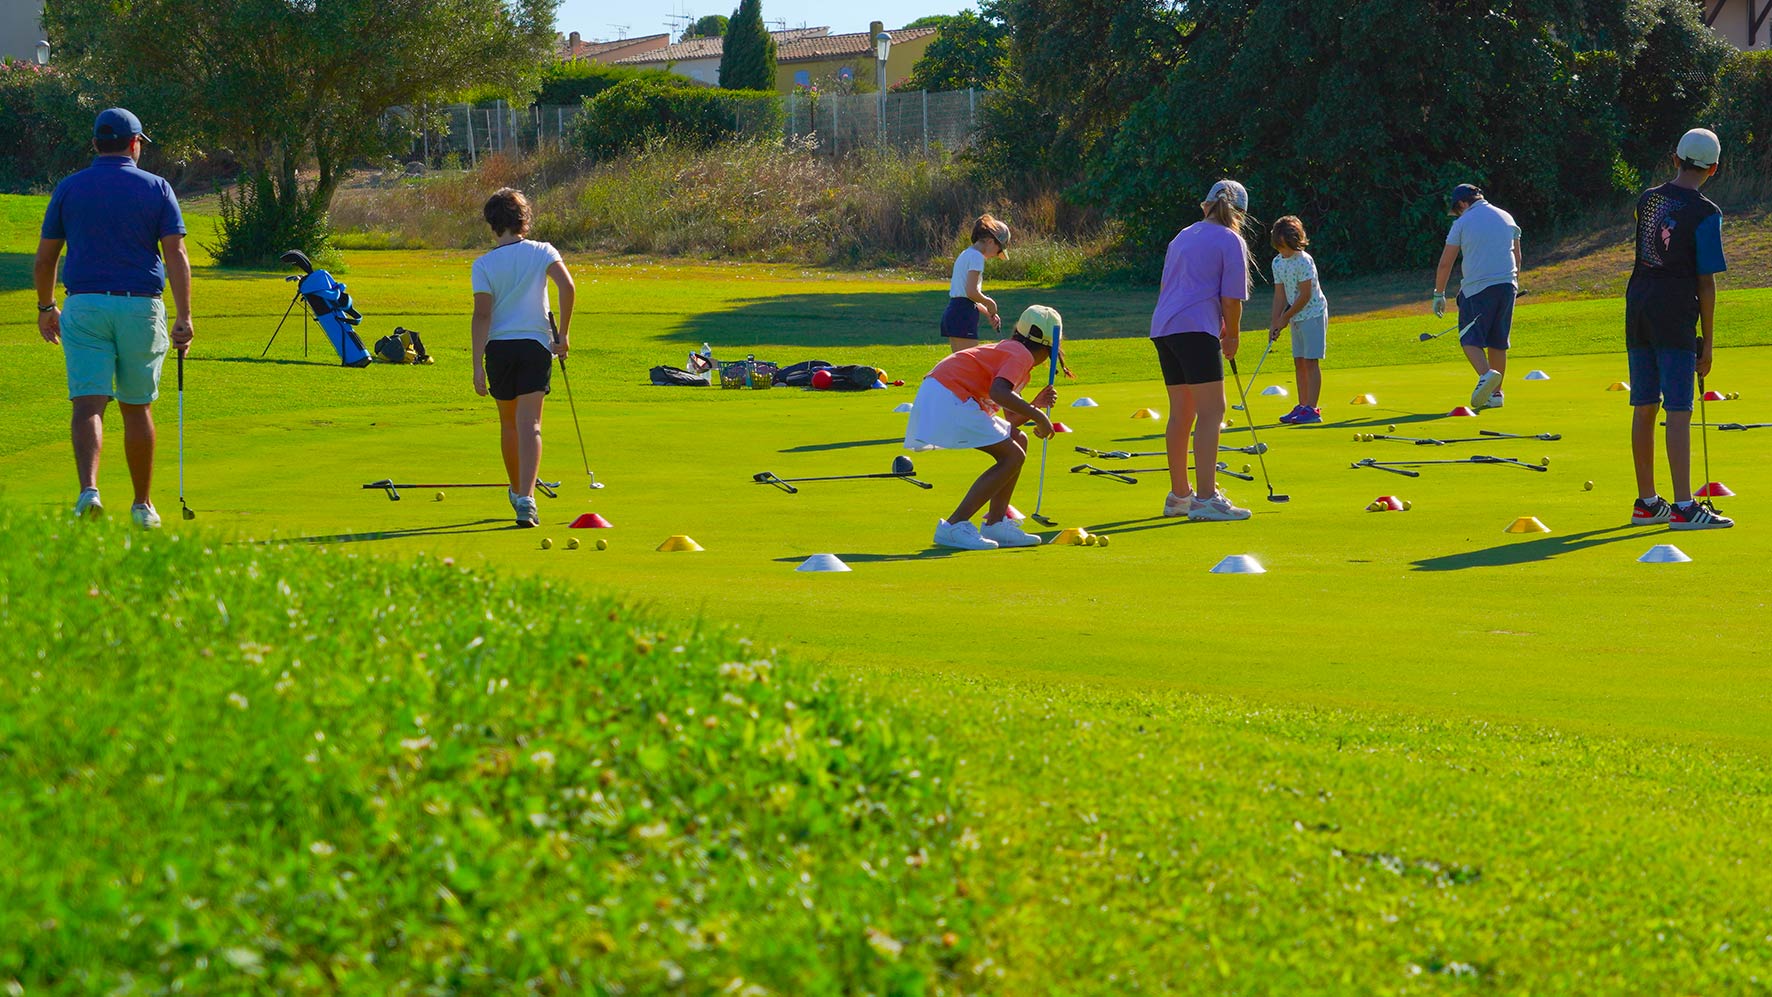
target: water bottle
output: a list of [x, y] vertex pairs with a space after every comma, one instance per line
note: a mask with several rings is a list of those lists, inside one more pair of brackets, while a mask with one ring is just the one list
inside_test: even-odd
[[755, 361], [754, 354], [748, 354], [745, 365], [745, 385], [747, 389], [752, 388], [752, 375]]

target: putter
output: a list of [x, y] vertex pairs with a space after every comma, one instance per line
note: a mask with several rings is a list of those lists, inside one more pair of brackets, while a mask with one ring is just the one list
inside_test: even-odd
[[[1694, 425], [1718, 428], [1721, 431], [1744, 431], [1761, 428], [1772, 428], [1772, 423], [1741, 423], [1737, 422], [1711, 423], [1699, 421], [1694, 423]], [[1658, 424], [1663, 427], [1667, 425], [1664, 421]]]
[[[1046, 528], [1056, 526], [1056, 522], [1042, 513], [1045, 476], [1051, 433], [1042, 442], [1041, 464], [1035, 510], [1028, 517]], [[1052, 343], [1049, 352], [1049, 367], [1048, 388], [1054, 387], [1059, 363], [1059, 353], [1062, 341], [1061, 328], [1055, 327], [1052, 331]], [[1047, 406], [1046, 415], [1050, 418], [1051, 407]]]
[[1350, 469], [1368, 468], [1385, 471], [1412, 478], [1420, 478], [1420, 472], [1377, 462], [1374, 458], [1367, 458], [1360, 461], [1350, 464]]
[[[1252, 442], [1259, 448], [1256, 454], [1261, 464], [1263, 478], [1268, 491], [1268, 501], [1275, 503], [1286, 503], [1290, 501], [1290, 494], [1275, 494], [1265, 463], [1265, 449], [1256, 438], [1254, 420], [1250, 418], [1249, 426]], [[1229, 364], [1238, 387], [1240, 398], [1247, 407], [1247, 396], [1234, 358], [1229, 358]]]
[[[1272, 347], [1274, 340], [1270, 339], [1267, 343], [1249, 382], [1250, 387], [1254, 387], [1267, 357]], [[1239, 403], [1232, 406], [1235, 411], [1246, 411], [1246, 404]]]
[[194, 520], [197, 514], [186, 504], [185, 493], [184, 395], [184, 365], [185, 349], [179, 349], [177, 355], [178, 424], [179, 499], [184, 520]]
[[1418, 446], [1442, 446], [1450, 444], [1482, 442], [1487, 442], [1498, 439], [1515, 439], [1549, 441], [1558, 441], [1562, 439], [1561, 434], [1552, 433], [1530, 434], [1513, 434], [1496, 431], [1480, 430], [1481, 436], [1472, 438], [1415, 438], [1395, 435], [1377, 434], [1370, 435], [1367, 439], [1371, 441], [1385, 441], [1408, 442]]
[[[1159, 473], [1168, 473], [1169, 467], [1136, 469], [1114, 470], [1101, 468], [1085, 463], [1071, 468], [1071, 473], [1084, 473], [1094, 476], [1105, 477], [1128, 484], [1135, 484], [1136, 480], [1132, 475]], [[1218, 473], [1248, 482], [1254, 482], [1255, 476], [1232, 470], [1225, 462], [1218, 462], [1215, 467]]]
[[[1167, 451], [1128, 452], [1123, 450], [1103, 451], [1077, 445], [1074, 451], [1093, 458], [1118, 460], [1145, 457], [1167, 457]], [[1254, 455], [1267, 452], [1267, 444], [1258, 443], [1253, 445], [1240, 447], [1221, 445], [1217, 448], [1220, 453], [1239, 453], [1247, 455]]]
[[1474, 321], [1460, 328], [1456, 323], [1452, 326], [1437, 333], [1421, 333], [1418, 338], [1420, 342], [1428, 342], [1439, 338], [1453, 331], [1457, 331], [1461, 336], [1477, 323]]
[[[435, 489], [504, 488], [508, 490], [509, 486], [508, 482], [492, 483], [461, 483], [445, 484], [395, 483], [391, 478], [362, 485], [363, 490], [380, 490], [385, 492], [390, 501], [401, 501], [399, 489]], [[538, 479], [535, 484], [536, 490], [550, 498], [556, 498], [560, 482], [546, 482]]]
[[1401, 467], [1410, 467], [1463, 464], [1484, 464], [1516, 466], [1529, 470], [1548, 473], [1548, 464], [1533, 463], [1515, 458], [1507, 458], [1484, 455], [1475, 455], [1469, 458], [1456, 459], [1430, 460], [1382, 461], [1373, 458], [1366, 458], [1351, 465], [1355, 468], [1367, 467], [1383, 470], [1391, 470]]
[[894, 458], [891, 472], [887, 473], [808, 477], [792, 479], [785, 479], [769, 471], [758, 472], [751, 477], [754, 483], [770, 485], [790, 494], [798, 494], [799, 490], [793, 484], [806, 482], [878, 479], [891, 479], [902, 480], [923, 489], [932, 489], [934, 485], [917, 479], [913, 462], [906, 456], [901, 455]]
[[[590, 468], [580, 425], [577, 415], [566, 367], [566, 357], [557, 356], [562, 376], [562, 380], [567, 392], [570, 412], [581, 452], [581, 457], [589, 486], [593, 490], [603, 489], [604, 485], [596, 480], [595, 475]], [[549, 310], [548, 317], [552, 337], [556, 345], [560, 339], [553, 312]]]
[[[1516, 434], [1487, 430], [1479, 430], [1479, 435], [1486, 438], [1507, 439], [1522, 439], [1548, 441], [1558, 441], [1562, 439], [1561, 434], [1553, 433], [1527, 434]], [[1463, 442], [1477, 442], [1475, 441], [1459, 441]]]
[[[1705, 408], [1705, 382], [1704, 375], [1700, 372], [1697, 376], [1699, 410], [1701, 433], [1701, 444], [1703, 456], [1705, 489], [1708, 490], [1709, 484], [1712, 480], [1708, 454], [1708, 426]], [[1706, 499], [1704, 504], [1710, 507], [1712, 512], [1716, 511], [1710, 500]], [[1702, 341], [1699, 355], [1702, 356]]]

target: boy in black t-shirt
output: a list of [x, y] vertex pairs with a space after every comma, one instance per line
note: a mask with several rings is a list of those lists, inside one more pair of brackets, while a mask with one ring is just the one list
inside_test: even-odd
[[[1669, 524], [1673, 530], [1718, 529], [1735, 525], [1708, 502], [1694, 501], [1690, 480], [1690, 430], [1696, 378], [1709, 375], [1713, 358], [1715, 274], [1726, 269], [1721, 240], [1721, 211], [1698, 191], [1716, 172], [1721, 150], [1717, 135], [1706, 129], [1692, 129], [1681, 138], [1674, 158], [1679, 172], [1673, 180], [1643, 192], [1636, 207], [1636, 260], [1626, 293], [1626, 334], [1633, 412], [1632, 446], [1639, 497], [1633, 510], [1632, 525]], [[1654, 482], [1656, 407], [1665, 412], [1667, 454], [1675, 501], [1671, 505], [1657, 494]]]

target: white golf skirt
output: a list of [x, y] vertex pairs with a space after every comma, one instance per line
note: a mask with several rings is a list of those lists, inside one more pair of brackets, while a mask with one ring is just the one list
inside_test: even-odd
[[958, 398], [947, 386], [932, 378], [925, 378], [920, 386], [909, 417], [904, 447], [913, 451], [974, 449], [993, 445], [1010, 438], [1011, 430], [1007, 420], [986, 412], [974, 400]]

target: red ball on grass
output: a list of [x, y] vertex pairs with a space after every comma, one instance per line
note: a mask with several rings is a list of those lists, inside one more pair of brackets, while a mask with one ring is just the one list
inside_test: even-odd
[[832, 383], [832, 376], [828, 370], [821, 369], [814, 372], [811, 380], [811, 384], [814, 389], [821, 390], [829, 389]]

